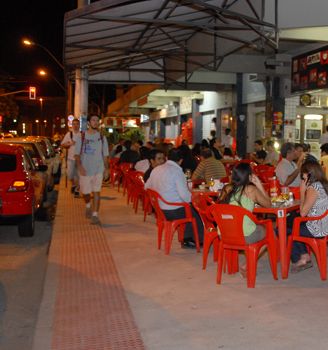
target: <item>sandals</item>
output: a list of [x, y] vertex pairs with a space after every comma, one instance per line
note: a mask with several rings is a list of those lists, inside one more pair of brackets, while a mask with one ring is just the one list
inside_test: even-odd
[[312, 261], [307, 261], [307, 262], [301, 265], [293, 265], [291, 268], [291, 273], [297, 273], [304, 270], [311, 268], [313, 265]]

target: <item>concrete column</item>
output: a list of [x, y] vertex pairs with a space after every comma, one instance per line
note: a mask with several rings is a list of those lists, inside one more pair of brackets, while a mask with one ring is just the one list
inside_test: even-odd
[[197, 100], [193, 99], [192, 102], [192, 110], [193, 130], [193, 145], [196, 143], [201, 143], [202, 137], [202, 127], [203, 129], [202, 117], [199, 111], [199, 104]]
[[237, 82], [235, 90], [236, 96], [236, 116], [237, 128], [236, 133], [237, 153], [240, 158], [245, 158], [246, 154], [247, 144], [247, 106], [243, 104], [243, 77], [242, 73], [237, 73]]
[[67, 101], [66, 110], [67, 116], [71, 114], [73, 114], [74, 109], [73, 98], [73, 85], [71, 80], [67, 79], [67, 84], [66, 88], [67, 94]]
[[76, 68], [75, 85], [75, 89], [74, 112], [74, 116], [78, 118], [82, 118], [81, 124], [82, 130], [86, 128], [86, 120], [88, 113], [88, 70], [84, 68]]

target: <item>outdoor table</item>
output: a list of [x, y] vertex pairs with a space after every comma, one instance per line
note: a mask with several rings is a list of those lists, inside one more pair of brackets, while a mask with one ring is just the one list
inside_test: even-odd
[[196, 188], [191, 190], [192, 196], [196, 196], [200, 194], [213, 197], [218, 197], [220, 193], [221, 192], [212, 191], [208, 188], [202, 189]]
[[299, 199], [287, 204], [283, 203], [276, 203], [276, 205], [267, 208], [261, 207], [255, 207], [253, 213], [256, 214], [274, 214], [276, 218], [277, 228], [278, 228], [279, 244], [280, 255], [281, 273], [282, 278], [286, 280], [288, 272], [287, 269], [288, 269], [287, 252], [287, 213], [294, 211], [299, 209], [300, 203]]

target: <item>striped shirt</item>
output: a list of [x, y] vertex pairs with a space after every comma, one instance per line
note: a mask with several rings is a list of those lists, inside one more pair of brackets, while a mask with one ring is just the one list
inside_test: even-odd
[[193, 174], [193, 179], [204, 179], [207, 183], [211, 178], [215, 179], [219, 179], [222, 178], [226, 176], [226, 171], [224, 165], [218, 160], [213, 157], [211, 157], [201, 161], [195, 170]]
[[[308, 217], [319, 216], [328, 210], [328, 196], [325, 191], [324, 188], [320, 182], [315, 182], [310, 185], [318, 194], [316, 201], [311, 208], [307, 215]], [[327, 216], [320, 220], [310, 221], [306, 222], [306, 226], [314, 237], [322, 237], [328, 235], [328, 216]]]

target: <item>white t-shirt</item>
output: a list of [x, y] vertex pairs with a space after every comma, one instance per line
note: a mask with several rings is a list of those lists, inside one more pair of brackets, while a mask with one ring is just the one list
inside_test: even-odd
[[[81, 137], [81, 134], [79, 130], [76, 134], [73, 130], [72, 133], [72, 138], [71, 137], [71, 131], [67, 132], [62, 141], [61, 144], [62, 145], [68, 142], [72, 142], [72, 140], [76, 143], [77, 139]], [[71, 160], [75, 160], [74, 156], [75, 154], [75, 145], [71, 144], [71, 145], [67, 150], [67, 158]]]
[[232, 148], [231, 147], [233, 143], [233, 137], [230, 135], [223, 135], [222, 138], [222, 145], [223, 143], [224, 147], [228, 148]]
[[[289, 175], [291, 175], [297, 168], [296, 164], [292, 161], [291, 162], [284, 158], [277, 164], [276, 171], [276, 175], [280, 183], [280, 184], [285, 185], [285, 183]], [[289, 184], [289, 186], [294, 187], [299, 187], [300, 185], [300, 176], [298, 175], [294, 180], [293, 182]]]
[[149, 160], [147, 159], [142, 160], [138, 161], [135, 165], [135, 170], [138, 171], [145, 173], [149, 168], [150, 164]]

